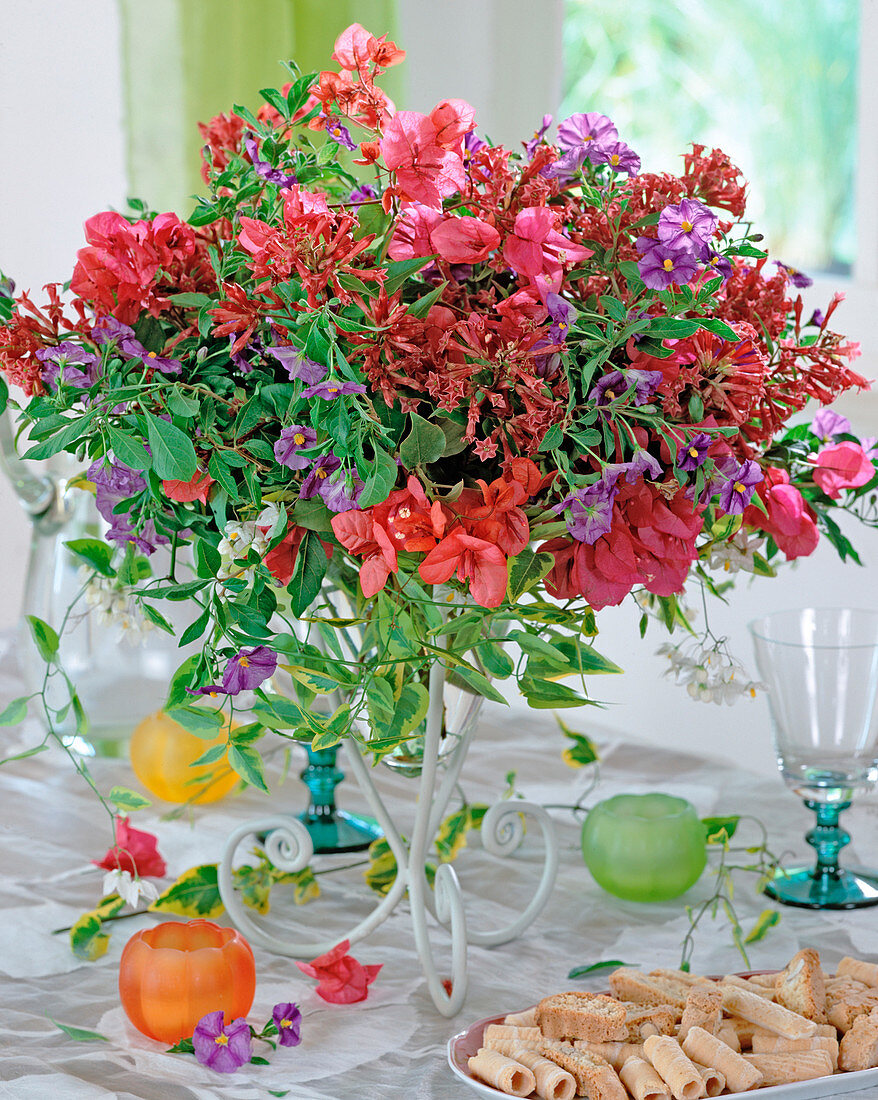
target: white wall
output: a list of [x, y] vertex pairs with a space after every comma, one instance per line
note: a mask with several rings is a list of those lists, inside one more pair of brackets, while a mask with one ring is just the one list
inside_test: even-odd
[[[92, 212], [125, 202], [125, 182], [118, 12], [112, 0], [43, 0], [39, 3], [0, 0], [0, 256], [0, 268], [36, 294], [44, 282], [68, 277], [82, 240], [81, 224]], [[499, 141], [527, 137], [556, 98], [560, 74], [551, 57], [562, 6], [559, 0], [540, 4], [541, 19], [534, 21], [532, 0], [443, 1], [441, 19], [433, 0], [404, 0], [400, 43], [410, 51], [414, 107], [427, 110], [445, 95], [467, 96], [476, 108], [481, 127]], [[608, 709], [570, 712], [569, 721], [585, 730], [601, 727], [657, 741], [713, 752], [763, 770], [774, 770], [764, 699], [723, 709], [691, 702], [684, 690], [662, 679], [665, 663], [652, 655], [662, 636], [654, 626], [644, 643], [638, 638], [636, 609], [630, 603], [601, 613], [598, 647], [626, 669], [626, 676], [595, 679], [592, 692], [608, 702]], [[745, 622], [763, 611], [816, 603], [878, 607], [878, 533], [853, 532], [867, 568], [840, 565], [829, 546], [775, 580], [742, 581], [729, 609], [716, 604], [710, 619], [715, 632], [729, 634], [731, 648], [748, 662], [752, 657]], [[18, 617], [27, 543], [27, 523], [4, 481], [0, 480], [0, 510], [5, 556], [0, 578], [0, 628], [10, 627]], [[850, 397], [843, 406], [860, 430], [878, 435], [878, 399]], [[527, 27], [529, 55], [510, 62], [506, 40], [514, 27]], [[855, 339], [858, 311], [841, 309], [839, 327], [850, 326]], [[491, 48], [499, 42], [504, 52], [493, 67]], [[862, 366], [870, 377], [878, 374], [874, 361]]]

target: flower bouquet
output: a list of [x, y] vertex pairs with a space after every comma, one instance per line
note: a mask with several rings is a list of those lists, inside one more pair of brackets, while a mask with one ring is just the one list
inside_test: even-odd
[[[808, 279], [782, 263], [771, 264], [745, 217], [746, 181], [724, 153], [694, 144], [679, 175], [647, 173], [608, 117], [591, 111], [566, 118], [549, 141], [550, 116], [517, 151], [480, 138], [470, 104], [447, 98], [427, 114], [395, 109], [376, 81], [404, 52], [354, 24], [335, 43], [334, 67], [265, 91], [257, 113], [240, 106], [202, 126], [205, 194], [187, 220], [137, 207], [90, 217], [69, 285], [49, 285], [41, 307], [28, 294], [0, 299], [0, 369], [28, 400], [13, 400], [31, 460], [74, 454], [106, 525], [105, 536], [71, 546], [91, 571], [89, 586], [113, 586], [149, 623], [171, 632], [164, 601], [188, 601], [196, 614], [179, 642], [201, 644], [174, 676], [165, 707], [188, 729], [229, 732], [223, 754], [245, 781], [266, 788], [259, 740], [268, 732], [321, 749], [351, 738], [377, 760], [423, 736], [437, 674], [468, 693], [505, 702], [497, 683], [510, 679], [537, 709], [584, 705], [587, 675], [618, 670], [594, 648], [595, 612], [632, 594], [671, 628], [688, 626], [678, 602], [689, 578], [715, 592], [729, 566], [771, 575], [779, 561], [812, 553], [822, 534], [845, 556], [856, 556], [832, 515], [843, 508], [874, 524], [877, 451], [833, 411], [788, 424], [812, 399], [822, 405], [867, 382], [850, 368], [859, 350], [829, 327], [840, 297], [809, 317], [796, 290]], [[53, 625], [31, 621], [37, 644], [51, 663], [58, 648]], [[726, 698], [735, 689], [728, 677], [717, 686], [698, 679], [701, 697]], [[155, 576], [149, 558], [159, 544], [170, 548], [170, 569]], [[250, 722], [231, 724], [245, 691]], [[278, 668], [292, 677], [288, 692], [276, 689]]]

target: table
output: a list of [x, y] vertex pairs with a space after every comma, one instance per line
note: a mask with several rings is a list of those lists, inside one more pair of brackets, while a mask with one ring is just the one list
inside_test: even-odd
[[[600, 989], [601, 981], [567, 983], [570, 966], [606, 959], [665, 966], [677, 966], [687, 921], [682, 907], [708, 895], [708, 875], [678, 901], [646, 906], [612, 899], [591, 880], [578, 853], [578, 826], [569, 812], [555, 810], [562, 850], [558, 885], [545, 911], [521, 939], [496, 949], [470, 948], [470, 994], [459, 1018], [447, 1021], [435, 1011], [420, 973], [404, 906], [353, 952], [363, 962], [385, 964], [365, 1003], [351, 1006], [326, 1006], [291, 961], [256, 949], [257, 994], [250, 1020], [261, 1026], [276, 1001], [297, 1001], [304, 1015], [302, 1046], [267, 1053], [270, 1066], [249, 1066], [226, 1078], [139, 1036], [123, 1018], [115, 989], [119, 956], [128, 936], [156, 919], [143, 915], [115, 924], [108, 954], [95, 963], [80, 963], [53, 929], [70, 924], [100, 898], [100, 872], [87, 864], [108, 848], [107, 822], [58, 749], [0, 768], [0, 1097], [33, 1100], [113, 1097], [119, 1100], [247, 1100], [285, 1089], [290, 1100], [352, 1100], [377, 1096], [410, 1100], [458, 1100], [464, 1092], [444, 1062], [447, 1038], [477, 1018], [524, 1007], [542, 996], [570, 987]], [[704, 707], [705, 756], [620, 740], [603, 743], [600, 783], [590, 802], [623, 791], [664, 790], [690, 799], [701, 814], [754, 813], [769, 825], [773, 847], [803, 856], [810, 815], [777, 780], [709, 760], [711, 708]], [[591, 780], [590, 769], [571, 770], [560, 760], [565, 738], [546, 714], [512, 715], [490, 706], [461, 779], [469, 800], [491, 802], [504, 790], [506, 773], [515, 769], [517, 790], [540, 803], [573, 803]], [[163, 803], [136, 814], [134, 823], [157, 834], [172, 876], [195, 864], [218, 861], [230, 828], [270, 809], [300, 809], [304, 795], [293, 766], [289, 777], [268, 799], [253, 790], [175, 820], [165, 820]], [[750, 951], [754, 968], [781, 966], [800, 946], [815, 946], [829, 967], [843, 955], [878, 955], [877, 911], [825, 913], [784, 909], [781, 923]], [[516, 857], [499, 864], [471, 843], [457, 860], [471, 922], [510, 920], [516, 898], [534, 890], [541, 865], [536, 840], [526, 840]], [[271, 918], [338, 935], [372, 908], [359, 868], [320, 878], [324, 896], [300, 909], [275, 903]], [[698, 932], [692, 969], [708, 973], [743, 969], [724, 920]], [[849, 813], [848, 826], [855, 839], [850, 857], [878, 851], [878, 803], [865, 799]], [[412, 816], [412, 782], [381, 767], [379, 784], [404, 821]], [[9, 638], [0, 635], [0, 707], [20, 690]], [[123, 761], [96, 760], [92, 771], [103, 790], [118, 782], [138, 786]], [[735, 897], [747, 928], [767, 904], [743, 876]], [[110, 1042], [74, 1043], [54, 1027], [47, 1018], [102, 1032]], [[35, 725], [3, 731], [4, 756], [36, 740]], [[566, 716], [571, 727], [599, 736], [590, 709]], [[341, 800], [349, 809], [366, 809], [351, 781], [341, 787]], [[447, 960], [442, 931], [436, 931], [437, 958]], [[878, 1088], [848, 1095], [878, 1098]]]

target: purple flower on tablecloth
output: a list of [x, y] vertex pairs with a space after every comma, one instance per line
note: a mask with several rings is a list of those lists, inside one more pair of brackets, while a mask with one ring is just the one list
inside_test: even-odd
[[589, 393], [589, 398], [599, 406], [605, 406], [615, 399], [619, 397], [634, 384], [634, 405], [641, 406], [646, 404], [652, 397], [661, 383], [663, 376], [661, 372], [632, 369], [624, 371], [615, 369], [602, 376]]
[[568, 531], [578, 541], [592, 544], [611, 530], [613, 515], [613, 505], [617, 491], [618, 472], [611, 472], [609, 476], [603, 477], [593, 484], [578, 490], [552, 508], [556, 514], [564, 513]]
[[158, 545], [167, 543], [168, 539], [157, 534], [153, 520], [148, 520], [135, 531], [129, 513], [115, 514], [113, 510], [120, 502], [138, 494], [146, 488], [146, 482], [143, 476], [117, 460], [98, 459], [88, 468], [87, 479], [95, 485], [95, 502], [98, 511], [109, 527], [105, 537], [122, 545], [132, 542], [145, 554], [150, 555]]
[[355, 471], [339, 469], [334, 472], [320, 484], [318, 491], [327, 507], [334, 512], [342, 512], [357, 508], [359, 498], [364, 488], [363, 483]]
[[532, 158], [537, 147], [541, 142], [546, 132], [551, 125], [554, 117], [550, 114], [544, 114], [540, 127], [536, 130], [531, 138], [525, 145], [526, 152], [529, 158]]
[[294, 470], [304, 469], [311, 464], [313, 458], [300, 454], [301, 450], [311, 448], [316, 444], [317, 436], [315, 430], [309, 427], [300, 425], [292, 425], [282, 429], [279, 437], [274, 446], [274, 455], [279, 464]]
[[776, 266], [785, 272], [790, 282], [794, 287], [801, 288], [805, 288], [813, 285], [813, 280], [799, 269], [776, 260]]
[[60, 383], [79, 389], [86, 389], [91, 387], [100, 375], [100, 357], [71, 341], [64, 341], [53, 347], [47, 347], [37, 351], [36, 356], [43, 364], [41, 375], [43, 381], [51, 390], [57, 390]]
[[718, 468], [724, 479], [719, 489], [721, 509], [728, 515], [741, 515], [750, 501], [756, 486], [763, 480], [763, 472], [754, 460], [746, 460], [739, 465], [733, 458], [727, 458]]
[[284, 173], [281, 169], [273, 167], [270, 163], [259, 156], [259, 147], [255, 135], [247, 133], [244, 139], [245, 148], [252, 162], [256, 174], [267, 181], [282, 187], [288, 188], [297, 183], [297, 177], [293, 174]]
[[598, 143], [589, 147], [589, 159], [596, 164], [607, 164], [614, 172], [626, 172], [630, 177], [638, 174], [641, 167], [641, 159], [632, 148], [622, 141], [613, 141], [605, 143]]
[[341, 465], [341, 460], [331, 452], [320, 456], [314, 461], [310, 471], [303, 481], [300, 491], [300, 498], [309, 499], [320, 493], [322, 496], [322, 486], [332, 473], [339, 469]]
[[638, 265], [639, 275], [649, 289], [664, 290], [672, 284], [685, 285], [694, 277], [697, 267], [697, 258], [687, 249], [678, 249], [672, 248], [652, 238], [639, 237], [635, 243], [641, 255]]
[[349, 150], [354, 150], [358, 149], [358, 144], [352, 137], [347, 127], [343, 125], [341, 121], [337, 116], [331, 115], [325, 115], [325, 129], [328, 136], [339, 145]]
[[299, 379], [309, 385], [320, 382], [326, 376], [326, 367], [306, 357], [301, 349], [291, 345], [289, 346], [269, 346], [264, 349], [266, 353], [277, 359], [286, 370], [291, 380]]
[[278, 1041], [280, 1046], [297, 1046], [301, 1041], [300, 1031], [302, 1018], [301, 1013], [296, 1004], [292, 1003], [279, 1003], [274, 1006], [272, 1013], [272, 1019], [278, 1031]]
[[250, 1061], [252, 1054], [252, 1040], [249, 1026], [244, 1018], [236, 1018], [227, 1027], [223, 1026], [224, 1012], [221, 1010], [203, 1016], [196, 1026], [192, 1038], [195, 1056], [200, 1063], [218, 1072], [231, 1073]]
[[811, 426], [812, 433], [825, 443], [830, 442], [835, 436], [852, 433], [852, 426], [848, 419], [831, 408], [821, 408], [816, 415]]
[[303, 390], [300, 396], [304, 398], [317, 397], [324, 400], [334, 400], [343, 395], [367, 393], [366, 386], [358, 383], [350, 382], [340, 382], [334, 379], [327, 379], [309, 387]]
[[683, 198], [678, 205], [668, 205], [662, 210], [657, 227], [658, 240], [665, 246], [676, 249], [688, 249], [698, 253], [712, 238], [719, 219], [703, 204], [695, 199]]
[[274, 674], [278, 661], [277, 653], [265, 645], [249, 648], [243, 648], [229, 660], [223, 674], [222, 689], [225, 694], [236, 694], [245, 690], [253, 690]]
[[696, 433], [688, 442], [678, 449], [677, 464], [678, 468], [688, 472], [700, 467], [704, 462], [712, 442], [711, 437], [708, 433]]

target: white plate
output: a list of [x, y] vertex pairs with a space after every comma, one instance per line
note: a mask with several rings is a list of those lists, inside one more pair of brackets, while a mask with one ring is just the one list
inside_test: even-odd
[[[773, 1098], [797, 1098], [801, 1100], [815, 1100], [822, 1097], [830, 1097], [878, 1085], [878, 1068], [848, 1073], [836, 1074], [806, 1081], [796, 1082], [756, 1090], [752, 1090], [759, 1100]], [[476, 1021], [465, 1030], [452, 1037], [447, 1043], [447, 1058], [452, 1071], [476, 1093], [489, 1098], [509, 1098], [507, 1094], [477, 1079], [468, 1068], [468, 1058], [474, 1056], [482, 1045], [482, 1039], [485, 1027], [493, 1023], [502, 1023], [505, 1013]], [[536, 1098], [537, 1094], [532, 1092], [531, 1097]]]

